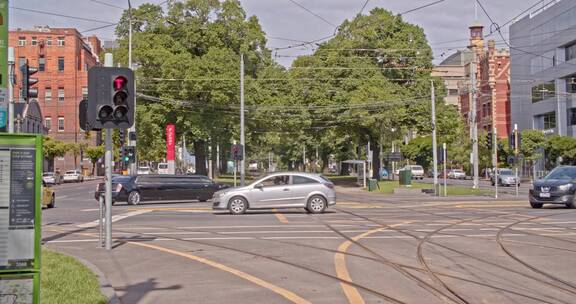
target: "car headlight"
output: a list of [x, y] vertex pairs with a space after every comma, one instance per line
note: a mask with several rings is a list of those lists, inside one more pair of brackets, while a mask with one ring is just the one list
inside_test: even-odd
[[571, 184], [567, 184], [559, 186], [558, 185], [558, 189], [561, 191], [567, 191], [571, 189], [573, 185]]

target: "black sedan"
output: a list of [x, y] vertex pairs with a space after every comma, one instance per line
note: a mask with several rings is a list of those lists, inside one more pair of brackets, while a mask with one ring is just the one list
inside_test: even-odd
[[[211, 198], [216, 191], [229, 187], [228, 185], [216, 183], [207, 177], [199, 175], [189, 175], [185, 176], [173, 175], [136, 175], [134, 176], [117, 176], [112, 178], [112, 195], [113, 203], [120, 201], [125, 201], [131, 205], [137, 205], [143, 201], [184, 201], [197, 200], [204, 202]], [[104, 194], [104, 183], [99, 183], [95, 192], [95, 199], [98, 200], [100, 196]]]
[[568, 208], [575, 208], [576, 174], [576, 166], [560, 166], [551, 171], [547, 176], [540, 180], [535, 181], [532, 188], [529, 192], [529, 197], [530, 203], [533, 208], [540, 208], [545, 204], [559, 204], [564, 205]]

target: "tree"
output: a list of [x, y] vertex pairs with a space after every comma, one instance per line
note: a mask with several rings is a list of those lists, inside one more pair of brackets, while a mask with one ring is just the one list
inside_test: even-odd
[[64, 157], [64, 156], [68, 150], [66, 143], [53, 139], [49, 137], [45, 137], [43, 143], [43, 150], [45, 159], [48, 161], [48, 166], [47, 171], [54, 171], [54, 158], [57, 157]]
[[[556, 135], [548, 138], [546, 146], [546, 156], [548, 163], [548, 167], [553, 167], [557, 164], [569, 164], [571, 165], [576, 163], [576, 138], [565, 136], [560, 136]], [[560, 158], [562, 159], [560, 162]]]
[[95, 175], [95, 168], [98, 161], [104, 157], [104, 154], [105, 150], [104, 146], [100, 145], [101, 146], [90, 146], [86, 147], [85, 151], [85, 155], [89, 158], [92, 163], [92, 170], [91, 175]]

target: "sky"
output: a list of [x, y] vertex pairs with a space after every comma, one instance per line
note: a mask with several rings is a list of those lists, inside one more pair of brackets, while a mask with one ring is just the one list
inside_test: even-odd
[[[333, 34], [337, 25], [341, 24], [344, 20], [354, 18], [361, 10], [367, 0], [240, 0], [248, 15], [256, 15], [268, 37], [268, 47], [272, 49], [295, 45], [305, 41], [311, 41]], [[19, 0], [10, 2], [11, 6], [9, 21], [10, 27], [28, 29], [36, 25], [47, 25], [51, 27], [75, 27], [85, 35], [95, 34], [102, 40], [114, 40], [114, 27], [92, 30], [118, 21], [122, 13], [121, 7], [127, 8], [127, 1], [109, 0]], [[435, 55], [434, 63], [438, 63], [458, 49], [466, 48], [468, 42], [468, 28], [476, 19], [485, 26], [484, 35], [489, 34], [491, 22], [480, 8], [475, 8], [475, 0], [444, 0], [439, 3], [403, 15], [404, 19], [423, 28]], [[533, 5], [539, 3], [544, 4], [555, 0], [480, 0], [488, 13], [497, 24], [504, 24]], [[381, 7], [398, 14], [437, 1], [433, 0], [368, 0], [363, 12], [367, 15], [372, 8]], [[309, 54], [314, 51], [309, 47], [300, 47], [274, 52], [276, 60], [282, 65], [289, 66], [295, 56]], [[132, 6], [136, 7], [144, 2], [161, 3], [166, 1], [160, 0], [132, 0]], [[92, 20], [81, 20], [59, 16], [43, 14], [38, 12], [45, 12], [84, 18]], [[489, 37], [496, 40], [498, 46], [505, 46], [500, 37], [495, 34]], [[503, 37], [508, 38], [508, 26], [502, 28]], [[27, 11], [22, 9], [35, 10], [36, 12]], [[540, 8], [540, 4], [533, 9]]]

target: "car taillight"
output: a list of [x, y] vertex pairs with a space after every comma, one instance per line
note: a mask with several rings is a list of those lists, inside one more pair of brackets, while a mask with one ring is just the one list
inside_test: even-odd
[[122, 184], [117, 184], [116, 187], [116, 192], [120, 192], [122, 188]]
[[324, 183], [325, 186], [331, 189], [334, 189], [334, 184], [330, 183]]

